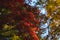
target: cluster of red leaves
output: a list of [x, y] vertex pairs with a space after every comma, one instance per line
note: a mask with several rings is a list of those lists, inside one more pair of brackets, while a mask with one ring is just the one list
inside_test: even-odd
[[[35, 24], [39, 24], [39, 22], [36, 18], [36, 15], [38, 15], [39, 11], [35, 6], [34, 8], [24, 3], [24, 0], [2, 0], [1, 2], [0, 0], [0, 4], [5, 7], [11, 10], [12, 13], [8, 15], [7, 20], [8, 18], [8, 22], [11, 22], [11, 20], [9, 21], [10, 18], [15, 20], [16, 24], [16, 29], [20, 30], [19, 31], [19, 36], [22, 35], [24, 36], [22, 36], [23, 40], [39, 40], [38, 35], [37, 37], [36, 31], [40, 30], [38, 29], [40, 28], [36, 27], [37, 25]], [[29, 34], [27, 37], [22, 34], [27, 34], [25, 35]]]

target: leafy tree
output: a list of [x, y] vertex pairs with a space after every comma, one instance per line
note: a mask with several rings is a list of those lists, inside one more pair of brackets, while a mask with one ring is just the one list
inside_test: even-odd
[[0, 33], [1, 37], [0, 40], [39, 40], [39, 37], [38, 37], [36, 32], [39, 30], [39, 21], [38, 14], [39, 16], [39, 11], [37, 7], [32, 7], [28, 5], [25, 3], [24, 4], [24, 0], [1, 0], [0, 3], [0, 14], [1, 12], [0, 19]]

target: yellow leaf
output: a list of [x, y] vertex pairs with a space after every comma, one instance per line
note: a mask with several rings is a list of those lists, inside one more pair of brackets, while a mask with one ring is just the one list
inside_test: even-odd
[[9, 25], [5, 24], [4, 27], [4, 29], [6, 29], [10, 27]]
[[11, 30], [10, 29], [14, 28], [14, 26], [11, 26], [6, 24], [3, 26], [3, 30], [7, 29]]
[[18, 40], [19, 38], [19, 36], [15, 35], [14, 35], [12, 39], [13, 40]]
[[59, 6], [60, 4], [60, 0], [56, 0], [57, 5]]

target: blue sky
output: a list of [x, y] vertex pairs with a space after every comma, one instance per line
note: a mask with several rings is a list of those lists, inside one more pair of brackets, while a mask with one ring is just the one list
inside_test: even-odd
[[31, 6], [35, 6], [38, 1], [39, 0], [25, 0], [25, 2]]

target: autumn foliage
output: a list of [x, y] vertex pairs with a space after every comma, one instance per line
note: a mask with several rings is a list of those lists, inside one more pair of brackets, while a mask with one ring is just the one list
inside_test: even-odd
[[21, 36], [22, 39], [25, 40], [39, 40], [38, 35], [37, 37], [37, 33], [39, 30], [38, 25], [39, 27], [39, 21], [38, 17], [39, 11], [37, 7], [32, 7], [28, 5], [23, 1], [25, 0], [1, 0], [0, 3], [0, 7], [2, 7], [2, 9], [7, 9], [11, 12], [9, 12], [4, 14], [3, 13], [4, 10], [2, 10], [2, 15], [0, 19], [1, 19], [0, 22], [1, 25], [2, 23], [1, 28], [0, 27], [1, 31], [3, 27], [2, 25], [9, 23], [7, 24], [9, 25], [13, 25], [14, 26], [15, 24], [15, 28], [18, 30], [18, 34], [16, 35]]

